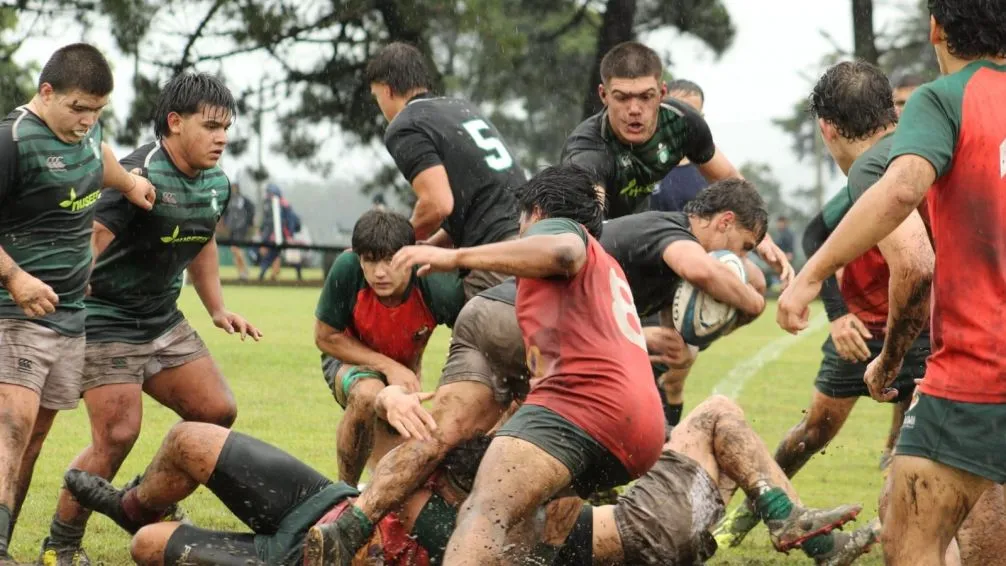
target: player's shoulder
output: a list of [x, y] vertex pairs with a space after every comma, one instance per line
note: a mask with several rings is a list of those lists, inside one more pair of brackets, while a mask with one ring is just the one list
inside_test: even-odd
[[873, 185], [885, 172], [894, 139], [894, 133], [892, 132], [879, 140], [856, 159], [851, 166], [848, 173], [848, 188], [854, 192], [861, 192]]
[[576, 126], [567, 138], [564, 149], [565, 154], [567, 148], [590, 147], [606, 147], [605, 135], [607, 130], [606, 125], [606, 112], [602, 111], [589, 117]]
[[120, 160], [120, 164], [125, 168], [129, 169], [134, 168], [146, 168], [156, 161], [168, 161], [166, 153], [162, 151], [160, 144], [156, 141], [152, 141], [139, 146]]
[[392, 133], [413, 128], [423, 128], [434, 129], [451, 125], [459, 120], [459, 116], [466, 115], [472, 118], [479, 118], [480, 112], [475, 105], [465, 99], [437, 96], [425, 93], [410, 100], [388, 125], [387, 132]]
[[8, 114], [0, 124], [0, 128], [4, 131], [9, 131], [12, 141], [17, 142], [35, 139], [55, 139], [55, 136], [42, 119], [32, 112], [26, 106], [22, 106], [15, 109]]

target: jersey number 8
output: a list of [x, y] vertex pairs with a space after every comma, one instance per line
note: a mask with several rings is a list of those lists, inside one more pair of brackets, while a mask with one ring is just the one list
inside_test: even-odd
[[474, 119], [463, 123], [462, 125], [478, 147], [488, 154], [485, 159], [489, 167], [496, 171], [500, 171], [508, 169], [513, 165], [513, 160], [506, 148], [500, 140], [494, 137], [485, 137], [481, 131], [490, 129], [489, 125], [482, 119]]
[[646, 341], [642, 330], [642, 326], [634, 304], [632, 300], [631, 290], [627, 282], [618, 275], [613, 267], [609, 272], [609, 281], [611, 289], [613, 314], [617, 325], [622, 334], [632, 343], [647, 351]]

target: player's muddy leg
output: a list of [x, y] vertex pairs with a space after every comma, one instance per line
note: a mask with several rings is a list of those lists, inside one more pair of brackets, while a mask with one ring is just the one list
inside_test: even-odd
[[210, 423], [228, 428], [232, 426], [237, 416], [237, 408], [233, 393], [212, 357], [205, 355], [176, 367], [164, 368], [144, 382], [143, 390], [160, 403], [177, 413], [183, 420]]
[[671, 426], [676, 426], [680, 421], [683, 411], [684, 402], [683, 393], [686, 379], [690, 372], [690, 368], [676, 369], [671, 368], [658, 378], [658, 382], [665, 402], [665, 418]]
[[405, 440], [391, 426], [380, 420], [375, 423], [373, 446], [369, 457], [364, 468], [369, 471], [372, 477], [380, 461], [392, 450], [401, 444]]
[[11, 384], [0, 384], [0, 559], [6, 555], [8, 542], [14, 519], [18, 488], [18, 477], [22, 457], [29, 442], [39, 408], [39, 394], [29, 388]]
[[[139, 436], [142, 414], [142, 390], [140, 384], [113, 384], [93, 388], [84, 392], [83, 397], [89, 416], [92, 441], [70, 464], [69, 468], [82, 470], [109, 480], [113, 479]], [[50, 544], [59, 547], [80, 547], [90, 512], [79, 505], [66, 488], [61, 488], [53, 523], [50, 528]]]
[[532, 516], [522, 521], [508, 532], [505, 546], [507, 562], [513, 564], [552, 564], [571, 531], [584, 505], [584, 501], [575, 494], [556, 498], [534, 512]]
[[961, 562], [964, 566], [977, 566], [997, 563], [1006, 557], [1006, 538], [1002, 537], [1006, 529], [1006, 505], [1004, 501], [1003, 486], [995, 484], [985, 492], [972, 509], [958, 531], [956, 537], [959, 547]]
[[[337, 452], [339, 468], [339, 480], [355, 486], [359, 481], [374, 444], [374, 434], [376, 422], [375, 405], [376, 397], [386, 385], [376, 374], [369, 376], [356, 379], [349, 387], [344, 415], [337, 428]], [[357, 369], [353, 366], [343, 366], [336, 377], [336, 387], [343, 387], [342, 380]]]
[[823, 449], [838, 433], [844, 424], [856, 402], [858, 397], [840, 398], [829, 397], [815, 390], [811, 405], [802, 420], [788, 432], [777, 448], [775, 455], [775, 460], [788, 477], [792, 477], [817, 453]]
[[444, 566], [472, 565], [477, 566], [502, 564], [501, 560], [508, 530], [563, 488], [567, 487], [572, 480], [570, 473], [564, 464], [534, 444], [515, 437], [497, 436], [492, 442], [483, 459], [475, 478], [472, 492], [460, 509], [455, 530], [448, 544], [443, 562]]
[[905, 414], [911, 402], [911, 396], [899, 402], [892, 404], [892, 420], [891, 427], [884, 450], [881, 457], [880, 464], [880, 469], [886, 469], [890, 464], [896, 443], [900, 433], [900, 430], [904, 421]]
[[892, 463], [890, 489], [883, 524], [882, 538], [885, 562], [888, 566], [942, 566], [949, 546], [971, 509], [991, 485], [990, 481], [970, 473], [923, 458], [897, 454]]
[[44, 443], [59, 411], [39, 407], [35, 422], [28, 443], [21, 459], [17, 476], [15, 498], [12, 520], [10, 530], [12, 536], [14, 527], [18, 518], [32, 480], [34, 468]]

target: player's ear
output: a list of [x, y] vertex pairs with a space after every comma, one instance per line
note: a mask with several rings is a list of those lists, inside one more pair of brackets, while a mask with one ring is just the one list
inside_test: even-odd
[[931, 44], [936, 45], [940, 44], [941, 42], [945, 40], [945, 34], [942, 26], [936, 21], [934, 16], [931, 15], [929, 25], [929, 40]]
[[181, 133], [183, 119], [181, 115], [176, 112], [170, 112], [167, 116], [167, 121], [169, 132], [176, 135]]
[[735, 225], [736, 221], [736, 214], [732, 211], [724, 211], [721, 216], [719, 223], [719, 227], [721, 231], [725, 232]]
[[605, 88], [603, 83], [598, 84], [598, 93], [599, 97], [604, 104], [607, 105], [607, 96]]
[[837, 136], [837, 132], [833, 125], [821, 118], [817, 120], [820, 131], [823, 138], [829, 141], [833, 141]]
[[[663, 101], [668, 95], [668, 89], [667, 85], [665, 81], [660, 81], [660, 93], [661, 91], [660, 100]], [[701, 109], [700, 112], [701, 114]]]

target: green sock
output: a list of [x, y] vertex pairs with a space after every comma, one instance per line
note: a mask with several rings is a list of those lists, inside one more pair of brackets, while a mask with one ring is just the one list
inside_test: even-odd
[[793, 508], [793, 505], [787, 494], [780, 488], [776, 487], [762, 492], [757, 498], [755, 502], [755, 510], [758, 515], [763, 521], [776, 520], [782, 520], [789, 516]]
[[361, 529], [362, 533], [368, 536], [372, 533], [374, 527], [370, 520], [363, 511], [354, 505], [350, 505], [350, 513], [344, 513], [339, 517], [338, 522], [342, 523], [351, 522], [355, 523]]
[[808, 556], [812, 558], [830, 553], [834, 548], [834, 536], [829, 532], [828, 534], [817, 535], [806, 541], [802, 545], [802, 549]]

